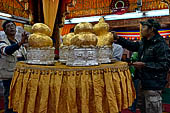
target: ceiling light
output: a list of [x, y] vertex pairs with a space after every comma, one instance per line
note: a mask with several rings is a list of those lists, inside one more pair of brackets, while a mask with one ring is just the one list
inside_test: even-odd
[[12, 17], [12, 15], [5, 13], [0, 12], [0, 16], [8, 17]]
[[0, 12], [0, 19], [5, 20], [9, 20], [20, 23], [27, 24], [29, 23], [29, 19], [17, 16], [13, 15], [12, 15], [5, 13]]

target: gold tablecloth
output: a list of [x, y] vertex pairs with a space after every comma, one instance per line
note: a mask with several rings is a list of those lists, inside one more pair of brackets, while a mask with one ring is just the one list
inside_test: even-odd
[[71, 67], [63, 65], [58, 63], [54, 66], [29, 65], [21, 62], [17, 63], [10, 89], [9, 103], [9, 107], [15, 109], [13, 110], [19, 113], [117, 113], [123, 109], [125, 109], [132, 105], [132, 103], [135, 97], [135, 89], [134, 89], [130, 73], [128, 67], [127, 63], [123, 62], [117, 62], [113, 64], [103, 64], [99, 66], [83, 67]]

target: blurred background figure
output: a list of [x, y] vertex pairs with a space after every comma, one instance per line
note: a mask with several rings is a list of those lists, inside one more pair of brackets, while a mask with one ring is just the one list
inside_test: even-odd
[[121, 61], [123, 53], [123, 49], [121, 45], [114, 43], [112, 45], [113, 54], [112, 55], [112, 59], [117, 61]]
[[16, 26], [16, 35], [15, 36], [17, 40], [21, 41], [22, 35], [22, 34], [24, 31], [23, 27], [21, 26]]

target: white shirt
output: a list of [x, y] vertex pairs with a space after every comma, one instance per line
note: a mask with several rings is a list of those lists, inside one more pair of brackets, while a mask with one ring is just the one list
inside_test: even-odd
[[113, 53], [112, 56], [113, 59], [119, 61], [121, 60], [123, 53], [123, 49], [121, 45], [113, 43], [112, 46]]

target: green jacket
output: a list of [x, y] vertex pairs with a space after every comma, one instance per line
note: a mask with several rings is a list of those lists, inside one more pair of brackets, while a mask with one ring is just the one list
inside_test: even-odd
[[[138, 53], [137, 52], [133, 52], [131, 56], [130, 60], [132, 63], [138, 61]], [[135, 67], [131, 65], [129, 68], [130, 71], [133, 78], [135, 75]]]
[[138, 70], [136, 71], [138, 71], [137, 76], [138, 74], [139, 79], [141, 79], [142, 87], [143, 89], [148, 90], [159, 90], [163, 89], [167, 82], [166, 79], [170, 64], [170, 57], [169, 48], [164, 39], [158, 34], [157, 34], [149, 40], [147, 40], [143, 38], [141, 41], [137, 42], [132, 42], [123, 38], [119, 38], [118, 43], [128, 50], [135, 52], [135, 51], [138, 52], [138, 61], [144, 62], [145, 64], [145, 65], [142, 69]]

